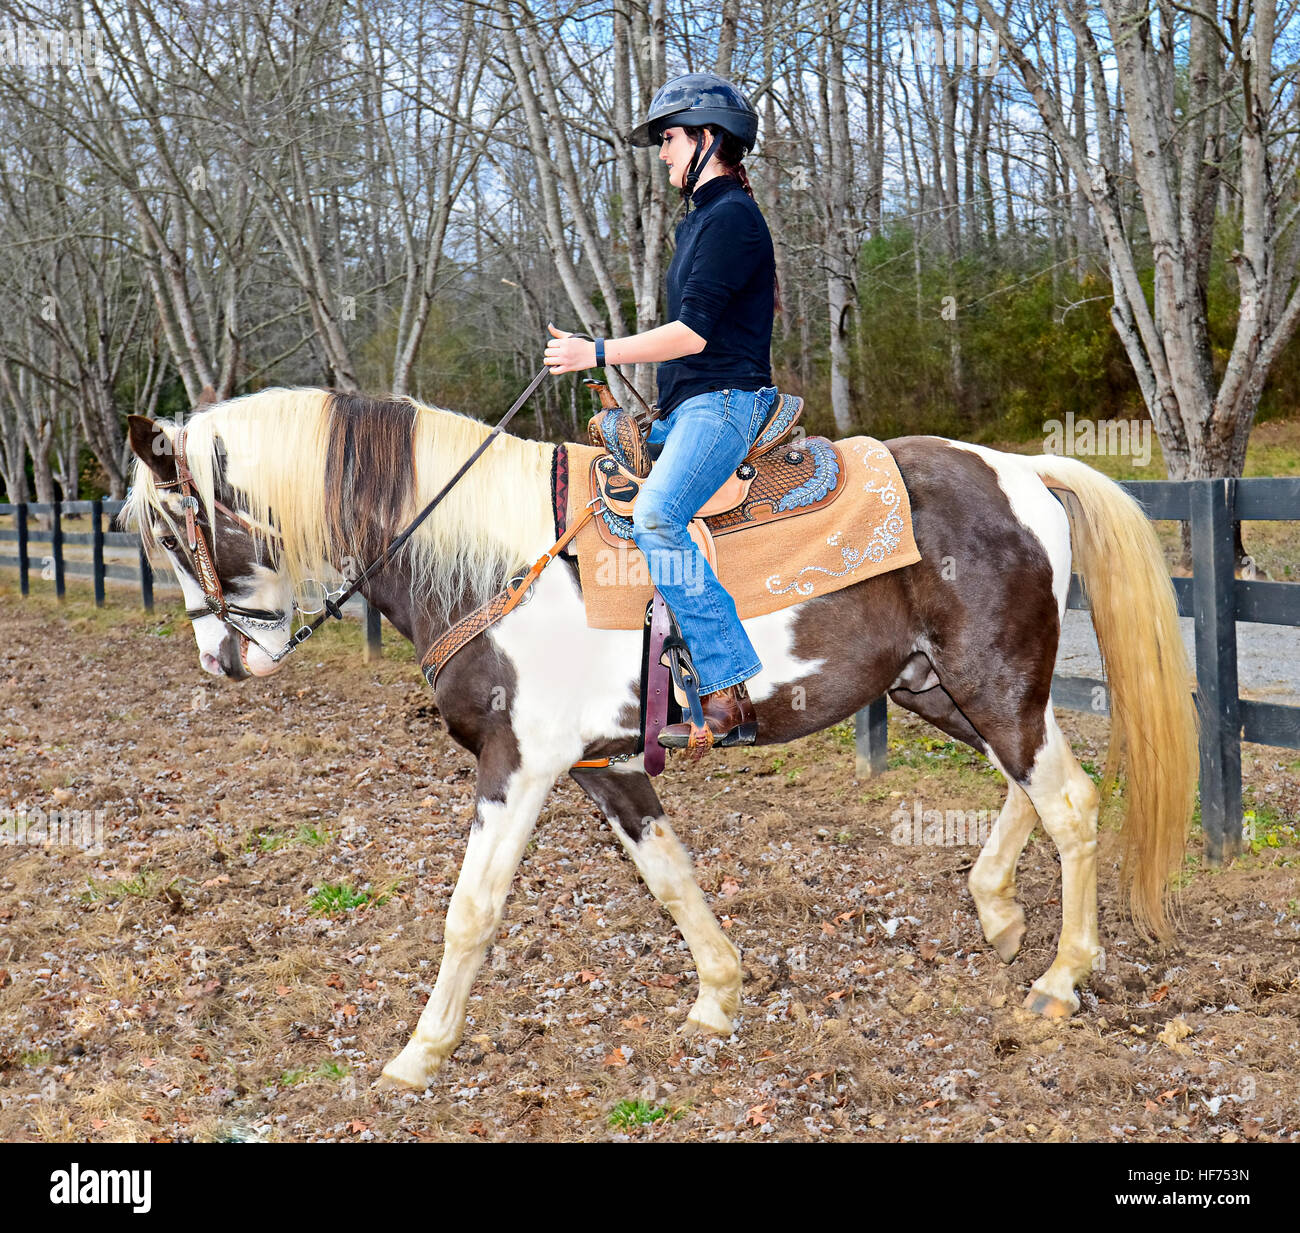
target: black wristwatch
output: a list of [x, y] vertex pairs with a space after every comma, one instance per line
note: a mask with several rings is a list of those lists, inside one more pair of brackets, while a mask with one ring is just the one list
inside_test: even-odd
[[595, 352], [595, 366], [601, 368], [605, 367], [605, 338], [599, 337], [594, 340]]

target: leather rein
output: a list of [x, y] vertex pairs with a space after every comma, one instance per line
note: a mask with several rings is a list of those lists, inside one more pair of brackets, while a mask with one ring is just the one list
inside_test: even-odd
[[[186, 520], [186, 538], [204, 594], [205, 607], [186, 609], [186, 617], [193, 621], [212, 614], [236, 630], [242, 639], [241, 655], [251, 641], [275, 663], [282, 660], [306, 640], [329, 618], [343, 619], [342, 607], [377, 573], [386, 566], [536, 391], [550, 370], [543, 366], [493, 429], [421, 511], [354, 580], [335, 595], [325, 594], [323, 608], [314, 619], [293, 632], [282, 651], [271, 652], [241, 625], [242, 620], [258, 620], [260, 615], [227, 603], [210, 546], [197, 519], [200, 506], [186, 458], [184, 427], [175, 438], [177, 477], [171, 481], [155, 481], [156, 488], [179, 488]], [[538, 573], [577, 530], [577, 525], [551, 551], [545, 554], [522, 579], [511, 580], [520, 585], [509, 590], [508, 612], [525, 596]], [[213, 505], [250, 531], [256, 530], [246, 519], [216, 500]], [[292, 619], [294, 612], [303, 612], [295, 600], [288, 617], [265, 623], [272, 628]]]

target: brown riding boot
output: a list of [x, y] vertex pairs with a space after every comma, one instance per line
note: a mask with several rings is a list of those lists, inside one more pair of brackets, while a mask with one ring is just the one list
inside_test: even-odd
[[757, 736], [757, 722], [755, 710], [743, 682], [703, 696], [701, 701], [706, 727], [697, 731], [689, 720], [666, 727], [658, 735], [659, 742], [665, 748], [684, 748], [692, 760], [698, 759], [711, 748], [754, 744]]

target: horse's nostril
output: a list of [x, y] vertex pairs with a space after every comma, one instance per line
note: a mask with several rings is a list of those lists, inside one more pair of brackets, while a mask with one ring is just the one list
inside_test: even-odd
[[201, 666], [203, 670], [211, 674], [220, 676], [225, 675], [225, 671], [218, 658], [207, 651], [201, 654]]

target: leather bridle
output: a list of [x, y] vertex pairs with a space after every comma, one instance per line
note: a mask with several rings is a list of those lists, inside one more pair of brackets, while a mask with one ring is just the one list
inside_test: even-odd
[[[256, 614], [231, 605], [225, 596], [211, 546], [198, 520], [200, 504], [194, 490], [194, 478], [188, 466], [185, 445], [185, 429], [181, 428], [174, 440], [177, 477], [170, 481], [154, 481], [157, 489], [177, 488], [179, 492], [186, 522], [186, 541], [195, 566], [198, 581], [204, 593], [205, 607], [185, 609], [185, 616], [192, 622], [213, 615], [235, 630], [241, 640], [241, 660], [250, 642], [276, 662], [293, 646], [292, 640], [280, 653], [270, 651], [241, 625], [241, 619], [258, 620]], [[246, 518], [214, 498], [213, 506], [252, 533], [257, 530]], [[298, 605], [294, 600], [290, 613], [276, 624], [291, 622]]]

